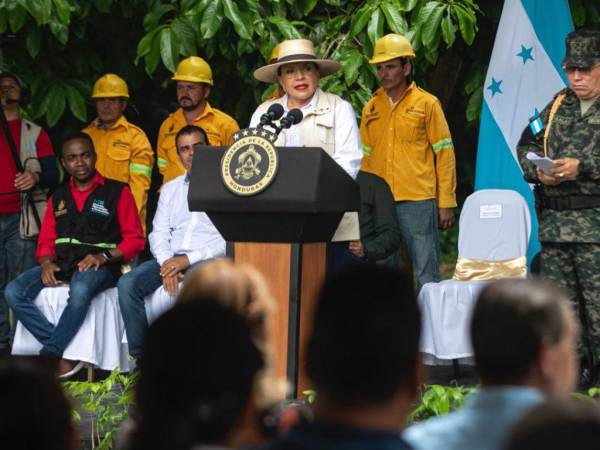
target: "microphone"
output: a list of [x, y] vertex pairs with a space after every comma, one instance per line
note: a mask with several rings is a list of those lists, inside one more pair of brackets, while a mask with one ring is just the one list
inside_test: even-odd
[[272, 125], [273, 120], [277, 120], [284, 114], [284, 109], [282, 105], [278, 103], [274, 103], [268, 108], [267, 113], [263, 114], [260, 119], [260, 124], [259, 122], [258, 128], [262, 128], [266, 125]]
[[282, 129], [286, 129], [291, 127], [292, 125], [297, 124], [303, 119], [303, 114], [300, 109], [295, 108], [289, 111], [285, 117], [280, 120], [280, 125]]

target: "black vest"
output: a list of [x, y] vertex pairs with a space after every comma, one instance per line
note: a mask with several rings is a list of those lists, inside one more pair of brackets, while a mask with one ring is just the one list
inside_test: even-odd
[[[57, 237], [56, 242], [57, 265], [61, 270], [57, 275], [62, 279], [69, 279], [76, 268], [76, 264], [88, 254], [97, 254], [106, 249], [114, 248], [122, 239], [120, 226], [117, 216], [117, 206], [124, 184], [116, 181], [104, 178], [104, 185], [98, 185], [88, 196], [81, 211], [78, 213], [71, 191], [71, 184], [64, 184], [57, 189], [52, 197], [53, 211], [55, 216]], [[116, 271], [120, 271], [120, 263], [110, 263], [106, 265]]]

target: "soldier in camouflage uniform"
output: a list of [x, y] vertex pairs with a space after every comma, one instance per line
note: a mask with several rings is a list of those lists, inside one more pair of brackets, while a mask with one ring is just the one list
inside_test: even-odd
[[[569, 34], [566, 39], [567, 51], [563, 64], [570, 86], [560, 92], [540, 115], [542, 129], [535, 135], [527, 126], [517, 148], [518, 156], [527, 181], [537, 184], [536, 193], [539, 221], [539, 238], [542, 244], [541, 261], [541, 276], [555, 281], [566, 290], [577, 307], [582, 325], [582, 360], [587, 368], [588, 382], [596, 382], [600, 365], [600, 31], [580, 30]], [[530, 151], [542, 156], [546, 154], [556, 162], [555, 167], [545, 173], [536, 168], [525, 156]]]

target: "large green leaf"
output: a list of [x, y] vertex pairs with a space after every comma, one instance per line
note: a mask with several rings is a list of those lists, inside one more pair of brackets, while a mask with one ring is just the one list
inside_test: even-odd
[[42, 39], [42, 29], [36, 26], [32, 26], [27, 34], [26, 43], [27, 51], [32, 58], [35, 58], [39, 52]]
[[178, 37], [179, 44], [179, 54], [186, 57], [196, 54], [196, 35], [192, 26], [186, 19], [177, 19], [171, 23], [171, 31]]
[[57, 15], [63, 24], [68, 25], [70, 22], [71, 7], [70, 3], [66, 0], [53, 0], [56, 10]]
[[367, 28], [367, 32], [370, 42], [374, 45], [379, 38], [383, 35], [383, 15], [380, 9], [376, 9], [373, 13], [369, 21]]
[[167, 13], [172, 11], [176, 8], [174, 6], [169, 4], [165, 4], [157, 2], [154, 6], [151, 11], [148, 12], [144, 18], [143, 24], [146, 31], [150, 31], [154, 29], [158, 26], [160, 22], [162, 17]]
[[441, 32], [440, 26], [445, 8], [440, 2], [432, 2], [426, 6], [434, 5], [427, 17], [421, 24], [422, 32], [422, 41], [425, 47], [432, 47], [432, 45]]
[[455, 14], [458, 20], [460, 32], [463, 39], [468, 45], [472, 44], [475, 37], [476, 29], [476, 20], [473, 14], [460, 5], [453, 5], [452, 10]]
[[179, 50], [178, 39], [176, 35], [170, 27], [166, 27], [161, 30], [159, 37], [160, 45], [160, 51], [161, 59], [166, 68], [172, 72], [175, 72], [178, 61]]
[[49, 26], [52, 33], [57, 39], [61, 44], [65, 45], [68, 41], [69, 31], [68, 27], [58, 20], [57, 16], [54, 13], [49, 23]]
[[451, 16], [448, 12], [444, 17], [441, 24], [443, 38], [447, 45], [447, 49], [451, 47], [455, 41], [457, 28], [454, 24], [452, 20]]
[[143, 37], [139, 42], [137, 47], [136, 56], [134, 63], [137, 64], [140, 59], [145, 56], [149, 54], [152, 48], [153, 40], [158, 30], [156, 29], [147, 33]]
[[227, 18], [231, 21], [237, 34], [243, 39], [250, 40], [251, 38], [251, 33], [241, 14], [239, 9], [236, 3], [231, 0], [223, 0], [224, 13]]
[[393, 3], [396, 3], [399, 10], [406, 11], [412, 11], [415, 7], [419, 1], [420, 0], [397, 0]]
[[385, 16], [388, 27], [395, 33], [403, 35], [408, 31], [408, 25], [405, 18], [393, 4], [389, 1], [385, 1], [381, 4], [381, 8]]
[[585, 24], [586, 18], [586, 11], [584, 6], [581, 0], [571, 0], [571, 7], [573, 20], [575, 27], [581, 27]]
[[34, 19], [38, 25], [46, 24], [50, 21], [52, 14], [52, 0], [27, 0], [22, 3], [27, 10]]
[[6, 14], [0, 14], [0, 33], [4, 33], [6, 30], [8, 26]]
[[47, 103], [46, 120], [49, 126], [52, 127], [59, 121], [63, 114], [65, 109], [65, 93], [63, 88], [60, 83], [56, 83], [51, 85], [47, 95]]
[[69, 84], [65, 84], [64, 88], [69, 108], [74, 116], [79, 120], [83, 122], [87, 122], [87, 112], [84, 98], [80, 92], [75, 88]]
[[223, 6], [221, 0], [213, 0], [206, 9], [203, 14], [202, 19], [200, 26], [201, 34], [204, 39], [210, 39], [216, 34], [220, 27], [224, 17], [223, 14]]
[[18, 32], [22, 28], [25, 23], [27, 19], [27, 11], [21, 6], [17, 5], [8, 15], [8, 21], [10, 28], [11, 32]]
[[306, 16], [314, 9], [318, 2], [318, 0], [304, 0], [303, 12], [304, 16]]
[[363, 58], [360, 52], [356, 48], [352, 48], [342, 54], [339, 61], [342, 65], [343, 74], [347, 84], [352, 85], [356, 81], [358, 77], [360, 72], [360, 68], [363, 63]]
[[298, 31], [289, 21], [282, 17], [272, 16], [267, 20], [277, 27], [281, 34], [287, 39], [299, 39], [303, 37]]
[[466, 114], [466, 118], [468, 122], [475, 122], [479, 120], [480, 115], [482, 106], [483, 98], [483, 89], [481, 86], [475, 90], [470, 96], [467, 103]]
[[350, 27], [350, 37], [354, 37], [364, 29], [367, 25], [371, 16], [373, 9], [373, 7], [365, 3], [352, 17]]
[[160, 47], [160, 43], [158, 38], [159, 34], [166, 26], [162, 26], [154, 35], [150, 44], [150, 51], [146, 54], [145, 59], [145, 69], [147, 74], [151, 77], [157, 67], [159, 63], [161, 58]]

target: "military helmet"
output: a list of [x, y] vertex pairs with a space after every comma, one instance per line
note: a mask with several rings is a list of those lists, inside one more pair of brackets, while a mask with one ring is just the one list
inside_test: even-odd
[[212, 70], [205, 60], [196, 56], [191, 56], [181, 61], [178, 66], [172, 80], [177, 81], [181, 81], [201, 83], [205, 83], [213, 86]]
[[563, 61], [563, 67], [568, 68], [574, 68], [587, 69], [593, 67], [596, 63], [600, 62], [600, 30], [577, 30], [568, 34], [566, 38], [566, 55]]
[[403, 36], [396, 34], [387, 34], [378, 40], [375, 44], [373, 58], [368, 62], [371, 64], [377, 64], [394, 59], [402, 57], [414, 58], [415, 54], [409, 40]]
[[124, 80], [115, 74], [108, 73], [99, 78], [94, 85], [92, 93], [92, 98], [109, 98], [120, 97], [129, 98], [129, 94], [128, 87]]

